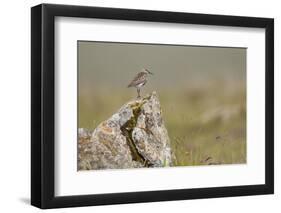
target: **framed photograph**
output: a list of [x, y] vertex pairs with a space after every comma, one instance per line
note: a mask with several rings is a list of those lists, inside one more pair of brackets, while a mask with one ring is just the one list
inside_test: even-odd
[[40, 208], [52, 208], [189, 199], [268, 194], [274, 193], [274, 20], [270, 18], [244, 17], [159, 11], [137, 10], [79, 6], [42, 4], [31, 8], [31, 71], [32, 81], [31, 199], [31, 204]]

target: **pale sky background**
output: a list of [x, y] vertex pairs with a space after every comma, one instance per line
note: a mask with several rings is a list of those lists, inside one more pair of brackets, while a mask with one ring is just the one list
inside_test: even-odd
[[184, 86], [193, 85], [214, 81], [245, 82], [246, 78], [246, 48], [228, 48], [212, 47], [190, 46], [162, 45], [148, 44], [118, 43], [83, 41], [78, 41], [78, 62], [79, 90], [82, 92], [90, 88], [92, 90], [105, 87], [109, 89], [125, 89], [136, 73], [140, 71], [143, 67], [148, 69], [154, 73], [145, 88], [160, 89], [175, 89]]

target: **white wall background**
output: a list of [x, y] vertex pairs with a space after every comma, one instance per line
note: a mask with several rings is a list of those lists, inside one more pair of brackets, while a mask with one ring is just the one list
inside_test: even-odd
[[[1, 6], [0, 61], [1, 74], [0, 81], [0, 130], [1, 134], [0, 141], [1, 146], [0, 157], [1, 172], [0, 177], [0, 212], [39, 212], [40, 210], [29, 205], [30, 189], [30, 7], [42, 3], [42, 1], [33, 0], [27, 1], [17, 0], [1, 1]], [[281, 79], [279, 58], [281, 51], [280, 39], [281, 35], [281, 12], [280, 1], [276, 0], [253, 1], [247, 0], [235, 0], [230, 1], [220, 0], [205, 1], [201, 0], [192, 1], [182, 0], [121, 0], [117, 1], [111, 0], [104, 1], [100, 0], [82, 0], [78, 1], [70, 0], [45, 0], [44, 3], [71, 4], [77, 4], [93, 6], [118, 7], [142, 9], [161, 10], [202, 13], [234, 15], [269, 17], [275, 18], [275, 96], [275, 180], [275, 195], [256, 196], [182, 201], [118, 205], [50, 210], [50, 212], [91, 212], [95, 211], [104, 212], [148, 212], [153, 211], [160, 212], [170, 212], [174, 211], [183, 212], [226, 212], [230, 213], [245, 212], [277, 212], [281, 207], [281, 170], [280, 166], [281, 158], [281, 131], [278, 131], [281, 126], [281, 97], [279, 91], [281, 91]]]

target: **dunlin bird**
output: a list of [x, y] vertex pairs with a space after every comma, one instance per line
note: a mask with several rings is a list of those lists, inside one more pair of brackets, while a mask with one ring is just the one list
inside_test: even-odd
[[138, 98], [142, 97], [140, 95], [140, 89], [146, 84], [147, 80], [148, 74], [151, 74], [152, 76], [153, 73], [146, 69], [142, 69], [141, 72], [138, 73], [128, 86], [129, 87], [135, 87], [137, 90], [138, 95], [137, 98]]

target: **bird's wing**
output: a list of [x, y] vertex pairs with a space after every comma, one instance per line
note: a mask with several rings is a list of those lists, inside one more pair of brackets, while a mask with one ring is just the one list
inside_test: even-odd
[[137, 74], [128, 86], [129, 87], [131, 87], [139, 84], [145, 81], [146, 77], [145, 79], [145, 74], [142, 72], [141, 72]]

